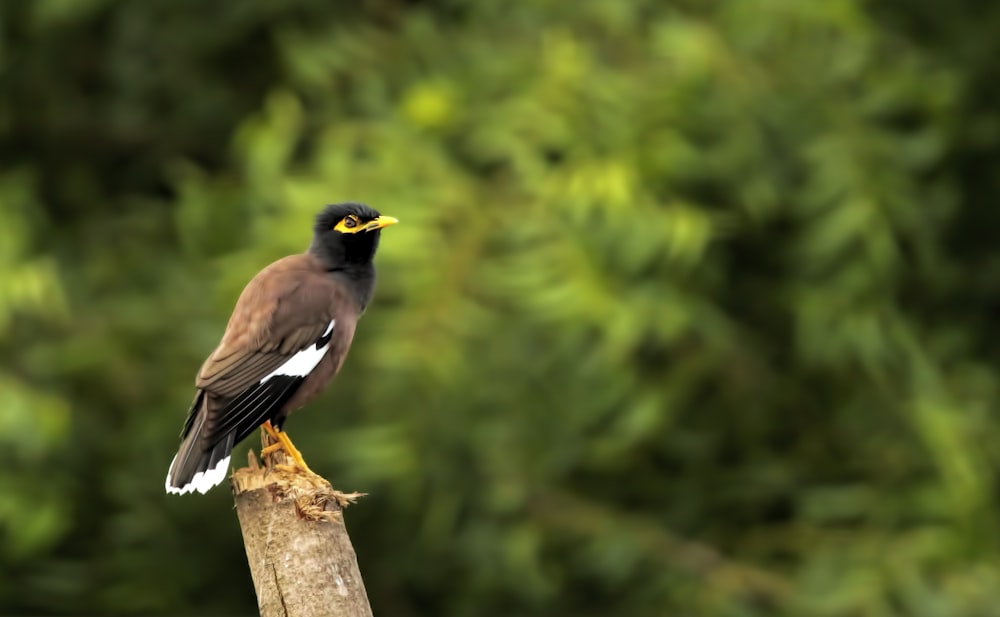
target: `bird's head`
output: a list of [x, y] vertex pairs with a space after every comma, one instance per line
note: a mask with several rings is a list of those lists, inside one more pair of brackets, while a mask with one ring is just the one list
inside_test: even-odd
[[330, 269], [354, 266], [364, 266], [371, 263], [378, 245], [382, 228], [397, 223], [397, 219], [382, 214], [367, 205], [349, 202], [327, 206], [317, 217], [314, 229], [314, 236], [311, 251], [322, 259]]

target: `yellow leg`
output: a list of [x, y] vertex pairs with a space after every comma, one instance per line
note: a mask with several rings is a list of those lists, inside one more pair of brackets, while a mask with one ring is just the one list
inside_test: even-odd
[[286, 432], [276, 429], [268, 420], [260, 427], [266, 432], [277, 442], [262, 449], [261, 457], [279, 450], [283, 450], [294, 462], [296, 467], [300, 470], [311, 474], [313, 473], [304, 460], [300, 451], [294, 445], [291, 441]]

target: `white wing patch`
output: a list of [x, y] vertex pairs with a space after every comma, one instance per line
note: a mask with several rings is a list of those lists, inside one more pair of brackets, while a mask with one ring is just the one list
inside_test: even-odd
[[[228, 456], [223, 459], [212, 469], [196, 473], [191, 480], [185, 486], [178, 488], [170, 485], [170, 480], [171, 474], [168, 473], [165, 487], [167, 493], [181, 495], [194, 492], [196, 489], [199, 493], [204, 494], [213, 487], [219, 484], [225, 479], [230, 463], [230, 457]], [[176, 455], [171, 464], [171, 472], [176, 461]]]
[[[326, 353], [333, 337], [327, 339], [326, 343], [318, 349], [314, 343], [296, 354], [261, 380], [261, 384], [276, 376], [288, 376], [305, 377], [316, 367]], [[335, 319], [331, 321], [320, 339], [329, 337], [335, 325]]]

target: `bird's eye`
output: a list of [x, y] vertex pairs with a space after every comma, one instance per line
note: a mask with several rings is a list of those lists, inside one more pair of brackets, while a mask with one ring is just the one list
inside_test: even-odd
[[352, 228], [356, 227], [358, 223], [358, 219], [352, 216], [350, 216], [344, 219], [344, 227], [348, 228]]

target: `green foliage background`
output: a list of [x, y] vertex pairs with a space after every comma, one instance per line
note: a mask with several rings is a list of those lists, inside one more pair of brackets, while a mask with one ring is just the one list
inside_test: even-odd
[[231, 499], [224, 487], [204, 497], [168, 498], [161, 484], [191, 397], [193, 373], [216, 342], [241, 286], [264, 264], [307, 245], [312, 216], [326, 203], [360, 199], [404, 221], [383, 235], [378, 293], [336, 385], [287, 426], [313, 466], [341, 488], [371, 493], [346, 516], [375, 612], [380, 615], [1000, 616], [998, 353], [1000, 190], [1000, 8], [970, 1], [636, 0], [269, 2], [6, 0], [0, 14], [0, 614], [239, 615], [256, 610]]

